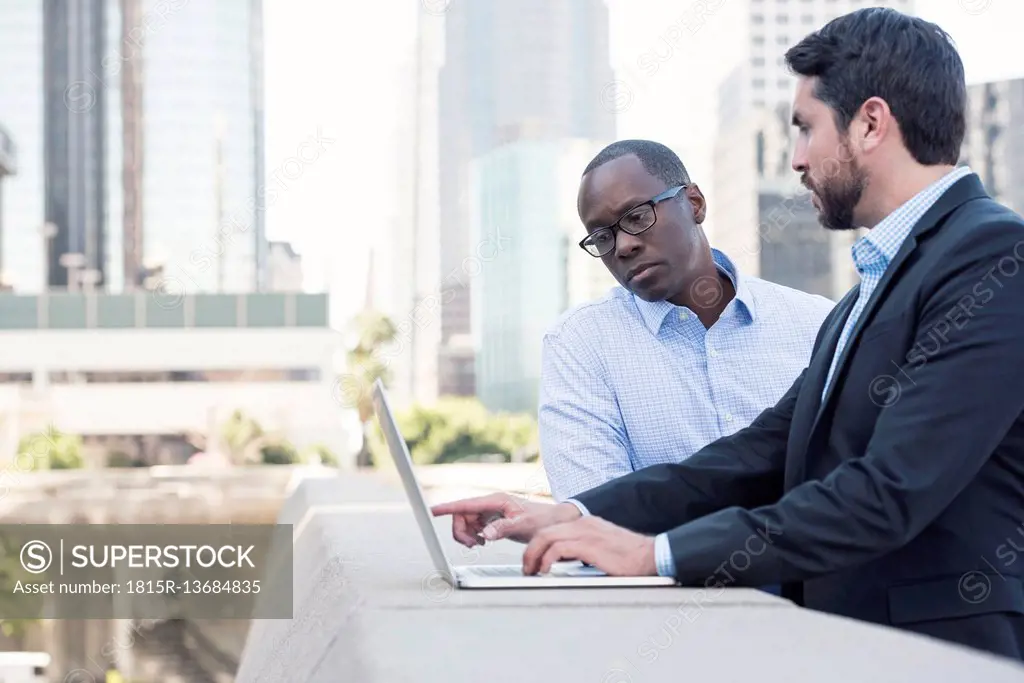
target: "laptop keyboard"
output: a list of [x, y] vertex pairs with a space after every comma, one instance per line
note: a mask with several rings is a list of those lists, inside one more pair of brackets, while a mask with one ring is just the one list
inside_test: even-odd
[[[514, 565], [471, 565], [460, 567], [458, 572], [480, 577], [524, 577], [520, 566]], [[605, 576], [606, 574], [595, 567], [583, 565], [577, 562], [568, 562], [564, 563], [555, 563], [551, 568], [549, 575], [554, 576]]]
[[459, 568], [460, 573], [486, 577], [519, 577], [523, 576], [522, 572], [520, 567], [509, 565], [495, 565], [491, 566], [483, 565], [477, 566], [464, 566]]

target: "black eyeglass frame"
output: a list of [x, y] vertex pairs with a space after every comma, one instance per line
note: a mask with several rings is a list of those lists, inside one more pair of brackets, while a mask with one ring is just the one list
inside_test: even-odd
[[[614, 224], [598, 228], [587, 234], [577, 245], [589, 255], [596, 258], [601, 258], [614, 250], [618, 231], [622, 231], [634, 236], [642, 234], [653, 227], [657, 222], [657, 211], [655, 205], [665, 200], [673, 198], [689, 184], [682, 184], [666, 190], [647, 201], [636, 205], [624, 212]], [[623, 218], [640, 208], [649, 205], [655, 218], [650, 225], [636, 232], [631, 232], [620, 225]], [[610, 248], [602, 254], [595, 254], [588, 250], [585, 243], [596, 235], [600, 234], [604, 231], [611, 231], [613, 236]]]

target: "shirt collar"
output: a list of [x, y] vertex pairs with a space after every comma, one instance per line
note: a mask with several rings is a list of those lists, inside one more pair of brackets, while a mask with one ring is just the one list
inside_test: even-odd
[[[725, 274], [731, 282], [736, 292], [735, 300], [738, 308], [745, 310], [750, 322], [756, 321], [756, 307], [746, 279], [737, 269], [734, 263], [722, 252], [716, 249], [711, 248], [712, 256], [719, 272]], [[646, 327], [654, 334], [658, 334], [665, 319], [670, 313], [687, 309], [664, 300], [648, 302], [633, 294], [632, 296]]]
[[853, 245], [852, 254], [854, 263], [860, 273], [880, 266], [883, 271], [894, 258], [913, 228], [949, 187], [962, 178], [972, 173], [971, 169], [965, 165], [954, 169], [921, 191], [890, 214]]

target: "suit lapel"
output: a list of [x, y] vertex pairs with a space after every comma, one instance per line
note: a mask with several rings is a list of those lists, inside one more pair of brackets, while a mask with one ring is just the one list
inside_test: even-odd
[[[837, 361], [830, 384], [821, 402], [812, 431], [817, 425], [818, 421], [834, 394], [847, 363], [855, 349], [862, 332], [869, 323], [879, 303], [886, 295], [893, 281], [906, 259], [916, 246], [916, 238], [911, 234], [903, 243], [895, 257], [886, 269], [867, 303], [861, 312], [845, 344]], [[827, 365], [831, 365], [832, 356], [829, 356]], [[824, 377], [820, 386], [824, 387]]]
[[820, 408], [822, 391], [842, 331], [859, 295], [861, 285], [857, 284], [843, 299], [837, 306], [839, 311], [832, 321], [823, 338], [819, 350], [810, 361], [805, 386], [812, 391], [815, 399], [810, 405], [814, 406], [816, 415]]
[[842, 330], [859, 295], [860, 285], [857, 285], [836, 305], [837, 312], [823, 335], [818, 351], [811, 358], [794, 414], [790, 439], [800, 439], [799, 443], [792, 443], [790, 450], [794, 457], [787, 459], [786, 479], [785, 486], [786, 490], [802, 483], [805, 471], [808, 452], [807, 446], [820, 410], [822, 390]]
[[[918, 221], [883, 274], [881, 279], [861, 313], [840, 355], [827, 392], [822, 400], [811, 430], [812, 434], [841, 382], [844, 369], [855, 350], [859, 339], [863, 331], [870, 323], [873, 315], [879, 304], [887, 295], [907, 259], [917, 246], [919, 238], [938, 227], [951, 212], [968, 200], [987, 196], [979, 179], [974, 173], [953, 184]], [[825, 367], [827, 377], [827, 365], [831, 363], [831, 355]], [[824, 386], [824, 378], [819, 386]]]

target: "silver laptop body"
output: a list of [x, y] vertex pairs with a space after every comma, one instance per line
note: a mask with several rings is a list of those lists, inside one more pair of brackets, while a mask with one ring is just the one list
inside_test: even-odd
[[433, 522], [433, 518], [413, 469], [413, 463], [406, 443], [399, 431], [388, 401], [385, 388], [379, 379], [374, 384], [372, 396], [374, 409], [435, 568], [454, 588], [544, 588], [567, 587], [634, 587], [671, 586], [677, 584], [673, 578], [656, 576], [628, 577], [608, 576], [598, 569], [575, 562], [556, 563], [547, 575], [523, 576], [521, 565], [476, 565], [454, 566], [448, 560]]

